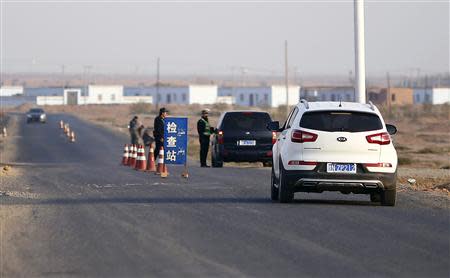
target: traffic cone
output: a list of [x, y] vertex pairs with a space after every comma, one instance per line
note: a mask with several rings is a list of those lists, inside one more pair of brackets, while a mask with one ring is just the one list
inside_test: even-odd
[[70, 142], [73, 143], [76, 141], [75, 138], [75, 133], [73, 130], [70, 135]]
[[168, 169], [166, 165], [167, 164], [163, 164], [163, 173], [162, 171], [161, 176], [162, 178], [166, 178], [169, 174]]
[[137, 152], [137, 148], [136, 145], [133, 144], [132, 148], [131, 159], [130, 166], [134, 168], [136, 165]]
[[152, 145], [150, 145], [150, 149], [148, 155], [147, 166], [146, 171], [153, 172], [157, 171], [156, 170], [155, 162], [154, 157], [154, 151]]
[[70, 133], [71, 133], [70, 127], [68, 127], [66, 133], [67, 137], [70, 137]]
[[129, 155], [129, 153], [128, 144], [125, 144], [124, 149], [124, 151], [122, 161], [122, 165], [128, 165]]
[[129, 147], [128, 157], [128, 161], [127, 165], [130, 166], [132, 165], [133, 155], [132, 156], [134, 145], [131, 144]]
[[64, 127], [64, 123], [61, 119], [60, 121], [60, 129], [63, 129]]
[[146, 170], [146, 163], [145, 150], [143, 146], [141, 144], [138, 149], [138, 153], [137, 160], [135, 168], [135, 170], [144, 171]]
[[158, 160], [157, 169], [155, 173], [156, 175], [160, 175], [163, 172], [164, 168], [164, 150], [162, 146], [161, 147], [159, 151], [158, 158]]

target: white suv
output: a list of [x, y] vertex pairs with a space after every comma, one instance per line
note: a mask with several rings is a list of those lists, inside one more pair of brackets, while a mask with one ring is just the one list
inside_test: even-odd
[[279, 132], [276, 142], [273, 147], [273, 162], [271, 184], [271, 198], [284, 203], [292, 201], [296, 192], [308, 192], [339, 191], [346, 194], [353, 193], [370, 194], [371, 201], [379, 202], [383, 205], [394, 206], [396, 197], [397, 154], [390, 137], [398, 131], [394, 125], [386, 125], [379, 111], [372, 103], [366, 104], [347, 102], [309, 102], [302, 100], [290, 113], [284, 125], [280, 129], [279, 122], [272, 122], [268, 125], [268, 129]]

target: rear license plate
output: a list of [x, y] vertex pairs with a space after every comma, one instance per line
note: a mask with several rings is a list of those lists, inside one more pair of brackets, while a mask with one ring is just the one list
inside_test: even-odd
[[255, 146], [256, 144], [256, 140], [239, 140], [238, 143], [239, 146]]
[[327, 172], [330, 173], [356, 173], [356, 164], [352, 164], [334, 163], [327, 163]]

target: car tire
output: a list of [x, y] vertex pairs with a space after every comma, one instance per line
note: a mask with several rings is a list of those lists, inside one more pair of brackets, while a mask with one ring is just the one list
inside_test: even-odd
[[219, 161], [217, 158], [217, 154], [214, 150], [211, 154], [211, 163], [212, 167], [216, 168], [220, 168], [223, 167], [223, 161]]
[[279, 168], [278, 189], [278, 199], [280, 203], [291, 203], [294, 198], [294, 193], [292, 189], [289, 186], [285, 177], [286, 175], [281, 159], [279, 159]]
[[275, 186], [276, 182], [276, 179], [273, 167], [272, 166], [271, 177], [271, 200], [273, 201], [277, 201], [279, 196], [278, 188]]
[[396, 188], [389, 190], [385, 190], [380, 194], [381, 200], [381, 205], [386, 206], [395, 206], [396, 200]]
[[370, 193], [370, 201], [373, 202], [379, 202], [381, 201], [381, 197], [380, 193]]

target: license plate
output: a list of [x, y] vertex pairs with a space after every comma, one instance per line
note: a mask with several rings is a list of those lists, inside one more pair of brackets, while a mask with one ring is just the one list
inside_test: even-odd
[[330, 173], [356, 173], [356, 164], [352, 164], [334, 163], [327, 163], [327, 172]]
[[255, 146], [256, 144], [256, 140], [239, 140], [238, 143], [239, 146]]

